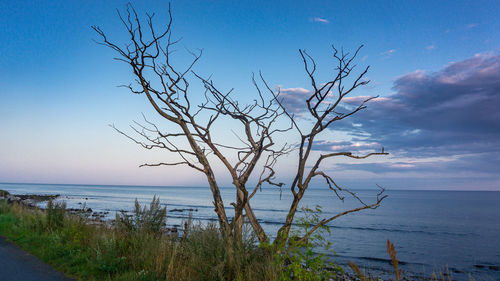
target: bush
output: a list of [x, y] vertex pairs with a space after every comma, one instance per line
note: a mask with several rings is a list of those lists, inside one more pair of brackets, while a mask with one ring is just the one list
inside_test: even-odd
[[7, 202], [8, 201], [0, 200], [0, 214], [2, 214], [6, 213], [10, 211], [10, 208]]
[[0, 197], [5, 197], [6, 196], [11, 194], [7, 191], [5, 190], [1, 190], [0, 188]]
[[57, 202], [55, 203], [51, 200], [49, 200], [47, 205], [46, 214], [46, 223], [48, 228], [51, 229], [56, 229], [60, 228], [64, 226], [66, 211], [66, 203], [64, 202]]
[[149, 208], [147, 206], [141, 207], [136, 198], [135, 203], [134, 213], [132, 217], [127, 215], [124, 211], [116, 215], [116, 226], [127, 231], [148, 232], [160, 234], [166, 222], [166, 207], [161, 208], [159, 197], [154, 196]]
[[95, 248], [95, 265], [98, 270], [103, 272], [107, 274], [114, 274], [126, 270], [127, 266], [126, 261], [126, 257], [120, 254], [118, 244], [116, 240], [112, 238], [108, 239], [99, 240]]
[[[321, 206], [317, 205], [314, 210], [307, 207], [301, 208], [305, 216], [297, 219], [297, 228], [292, 230], [291, 238], [286, 251], [283, 255], [278, 258], [285, 267], [283, 279], [288, 280], [326, 280], [335, 279], [336, 273], [342, 273], [342, 268], [328, 260], [326, 253], [331, 251], [331, 243], [325, 238], [330, 232], [330, 227], [326, 225], [322, 226], [305, 240], [298, 238], [305, 235], [311, 228], [319, 223], [322, 211]], [[322, 249], [323, 253], [316, 252]]]
[[178, 257], [182, 257], [189, 266], [189, 276], [184, 276], [176, 280], [278, 280], [278, 269], [273, 262], [271, 252], [264, 251], [256, 247], [256, 239], [248, 232], [244, 233], [243, 239], [239, 240], [231, 236], [226, 236], [222, 234], [216, 223], [211, 222], [204, 226], [200, 224], [192, 225], [188, 225], [188, 230], [180, 245]]

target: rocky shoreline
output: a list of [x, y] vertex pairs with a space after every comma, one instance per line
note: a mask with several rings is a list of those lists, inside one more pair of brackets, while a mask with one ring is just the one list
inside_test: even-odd
[[[30, 208], [45, 209], [38, 206], [38, 204], [46, 201], [59, 199], [61, 197], [59, 194], [55, 195], [26, 194], [21, 195], [17, 194], [11, 194], [5, 190], [0, 190], [0, 200], [6, 200], [10, 204], [17, 203]], [[109, 211], [93, 211], [92, 208], [87, 208], [84, 202], [81, 208], [66, 208], [66, 212], [69, 214], [84, 217], [88, 225], [98, 225], [111, 227], [115, 224], [115, 219], [106, 219], [109, 214]], [[165, 227], [165, 233], [171, 235], [176, 235], [183, 232], [177, 228], [181, 226], [176, 225], [171, 227]], [[198, 211], [197, 209], [175, 209], [170, 212]], [[121, 213], [127, 213], [124, 209]]]
[[[21, 195], [17, 194], [12, 195], [5, 191], [0, 189], [0, 200], [5, 200], [11, 204], [20, 204], [30, 208], [34, 208], [42, 210], [46, 208], [40, 208], [37, 204], [51, 200], [57, 200], [63, 198], [59, 194], [55, 195], [25, 194]], [[113, 227], [115, 220], [107, 218], [110, 212], [106, 211], [98, 212], [86, 207], [85, 203], [81, 203], [81, 208], [66, 208], [67, 214], [76, 215], [85, 218], [87, 224], [92, 225], [108, 227]], [[177, 225], [170, 227], [164, 227], [165, 234], [182, 237], [183, 227], [179, 225]], [[360, 280], [360, 278], [350, 272], [345, 272], [337, 277], [336, 280]], [[177, 208], [168, 211], [172, 213], [183, 212], [195, 212], [199, 209], [187, 208], [182, 209]], [[431, 278], [420, 276], [412, 276], [401, 279], [404, 280], [431, 280]], [[370, 276], [370, 280], [385, 280], [379, 277]], [[490, 270], [498, 270], [498, 266], [490, 266]], [[448, 272], [442, 273], [448, 278], [452, 279]], [[488, 268], [488, 266], [477, 265], [476, 267], [480, 268], [480, 266]], [[389, 275], [392, 273], [387, 271], [384, 275]], [[124, 210], [121, 210], [122, 213], [129, 213]], [[380, 269], [382, 273], [385, 270]]]
[[61, 195], [40, 195], [34, 194], [16, 195], [12, 195], [7, 192], [2, 191], [0, 194], [0, 200], [7, 200], [8, 203], [17, 203], [30, 207], [36, 207], [37, 202], [38, 203], [56, 199]]
[[[5, 191], [0, 190], [0, 200], [6, 200], [10, 204], [20, 204], [29, 208], [41, 209], [45, 209], [40, 207], [37, 204], [51, 200], [55, 200], [61, 197], [59, 194], [55, 195], [26, 194], [21, 195], [17, 194], [11, 194]], [[92, 208], [87, 208], [83, 205], [81, 209], [72, 208], [66, 208], [66, 211], [68, 214], [81, 216], [86, 219], [87, 224], [92, 225], [102, 225], [113, 224], [113, 222], [109, 222], [104, 219], [108, 212], [93, 212]]]

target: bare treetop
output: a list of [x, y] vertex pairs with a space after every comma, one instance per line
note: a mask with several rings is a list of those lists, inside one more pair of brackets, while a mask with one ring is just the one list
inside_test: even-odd
[[[251, 200], [264, 184], [281, 187], [288, 186], [294, 198], [274, 243], [280, 250], [285, 247], [298, 205], [313, 179], [317, 177], [324, 179], [326, 184], [341, 201], [346, 195], [355, 198], [361, 206], [323, 219], [301, 239], [305, 239], [318, 228], [343, 215], [371, 208], [377, 208], [385, 197], [382, 189], [373, 203], [365, 202], [349, 189], [341, 187], [334, 181], [334, 177], [323, 170], [324, 160], [333, 157], [345, 157], [363, 159], [375, 155], [388, 155], [384, 151], [358, 155], [345, 151], [327, 152], [316, 157], [312, 155], [313, 146], [317, 139], [336, 122], [344, 119], [365, 108], [367, 103], [375, 97], [367, 98], [354, 108], [341, 107], [342, 99], [360, 87], [370, 83], [364, 78], [370, 67], [362, 68], [361, 73], [353, 77], [355, 59], [362, 46], [351, 55], [332, 46], [333, 58], [338, 63], [328, 81], [316, 81], [317, 63], [305, 50], [299, 50], [306, 74], [310, 81], [311, 88], [303, 102], [304, 119], [300, 121], [285, 105], [286, 101], [279, 88], [275, 89], [268, 84], [261, 73], [256, 77], [252, 75], [251, 80], [255, 89], [255, 97], [251, 103], [243, 103], [235, 94], [233, 89], [222, 91], [212, 79], [194, 71], [194, 67], [203, 52], [187, 52], [193, 59], [182, 69], [172, 63], [173, 47], [180, 41], [172, 39], [172, 16], [169, 8], [169, 21], [160, 31], [156, 30], [153, 23], [154, 15], [146, 14], [144, 25], [131, 5], [127, 5], [126, 14], [117, 13], [128, 34], [128, 40], [125, 44], [113, 43], [98, 26], [92, 27], [102, 39], [98, 43], [113, 49], [118, 55], [117, 60], [127, 63], [135, 77], [135, 82], [124, 86], [135, 94], [145, 95], [157, 114], [169, 124], [168, 131], [160, 130], [158, 126], [144, 117], [142, 122], [136, 122], [131, 126], [135, 136], [113, 127], [120, 133], [146, 149], [163, 149], [172, 153], [180, 160], [145, 164], [140, 166], [165, 166], [186, 165], [205, 175], [213, 196], [213, 202], [222, 232], [240, 238], [245, 215], [261, 242], [269, 240], [251, 206]], [[214, 170], [214, 159], [221, 163], [231, 178], [235, 193], [235, 202], [230, 203], [234, 209], [234, 215], [229, 220]], [[288, 184], [273, 181], [277, 175], [276, 164], [286, 155], [295, 162], [296, 170], [292, 181]], [[238, 141], [217, 140], [214, 132], [221, 129], [235, 135]], [[204, 90], [200, 92], [190, 88], [190, 83], [200, 83]], [[227, 128], [222, 120], [232, 120], [235, 127]], [[284, 141], [280, 140], [290, 137], [293, 132], [297, 139]], [[310, 123], [308, 127], [303, 125], [304, 120]], [[201, 102], [197, 104], [192, 103], [201, 98]]]

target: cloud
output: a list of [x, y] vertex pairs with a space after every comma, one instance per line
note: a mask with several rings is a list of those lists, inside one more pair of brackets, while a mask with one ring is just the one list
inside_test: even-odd
[[368, 142], [360, 140], [342, 141], [329, 141], [325, 140], [323, 141], [319, 141], [314, 144], [313, 149], [321, 151], [336, 151], [338, 152], [343, 151], [356, 153], [357, 152], [363, 152], [368, 150], [372, 151], [375, 150], [380, 151], [381, 147], [382, 147], [380, 143], [374, 142]]
[[299, 113], [303, 112], [306, 108], [306, 99], [310, 97], [311, 91], [304, 88], [296, 87], [298, 88], [279, 88], [280, 92], [278, 99], [280, 99], [282, 104], [289, 112], [294, 113]]
[[[500, 137], [500, 79], [500, 55], [495, 56], [491, 55], [480, 54], [463, 61], [452, 63], [437, 73], [429, 73], [419, 70], [400, 77], [394, 83], [394, 89], [396, 93], [377, 102], [372, 103], [369, 108], [355, 117], [353, 122], [363, 124], [360, 128], [366, 131], [381, 143], [388, 143], [395, 148], [409, 150], [420, 148], [440, 148], [444, 151], [458, 150], [471, 151], [486, 149]], [[356, 97], [345, 102], [359, 102], [363, 97]]]
[[409, 158], [401, 159], [394, 158], [390, 159], [383, 159], [383, 161], [367, 163], [361, 161], [349, 163], [339, 163], [335, 164], [336, 168], [342, 168], [348, 170], [363, 170], [372, 172], [378, 174], [411, 174], [419, 176], [424, 178], [430, 175], [440, 177], [470, 179], [477, 180], [481, 178], [494, 178], [498, 183], [498, 171], [500, 168], [500, 158], [496, 157], [491, 158], [484, 154], [470, 154], [456, 157], [438, 157], [422, 159], [413, 159]]
[[[462, 61], [452, 62], [435, 72], [419, 70], [397, 77], [393, 85], [394, 94], [370, 101], [367, 108], [350, 117], [335, 123], [331, 129], [333, 134], [340, 133], [342, 141], [324, 140], [313, 146], [316, 151], [350, 151], [354, 152], [379, 151], [382, 146], [391, 154], [388, 158], [359, 161], [355, 163], [335, 164], [331, 171], [365, 171], [372, 175], [384, 175], [388, 178], [413, 178], [429, 187], [445, 183], [450, 189], [455, 185], [467, 188], [500, 189], [500, 147], [498, 143], [500, 139], [500, 54], [477, 54]], [[304, 111], [304, 97], [311, 92], [302, 88], [287, 88], [281, 90], [287, 101], [287, 105], [296, 112]], [[363, 102], [369, 96], [353, 96], [344, 98], [338, 109], [339, 112], [347, 111]]]
[[396, 51], [396, 49], [392, 49], [388, 50], [384, 52], [380, 53], [380, 55], [385, 56], [389, 56], [395, 53]]
[[[312, 148], [317, 151], [351, 151], [355, 153], [365, 153], [369, 151], [380, 151], [381, 147], [391, 154], [388, 158], [350, 162], [343, 164], [335, 164], [331, 171], [364, 171], [371, 175], [384, 176], [388, 179], [412, 177], [417, 182], [429, 187], [447, 183], [447, 189], [456, 185], [465, 188], [500, 189], [500, 146], [498, 142], [500, 138], [500, 55], [491, 54], [477, 54], [465, 60], [450, 63], [439, 70], [434, 72], [419, 70], [397, 77], [393, 85], [394, 94], [370, 101], [367, 108], [350, 117], [335, 123], [332, 127], [332, 133], [341, 133], [342, 138], [339, 142], [328, 139], [319, 142]], [[310, 91], [303, 88], [283, 88], [282, 93], [286, 106], [296, 113], [304, 112], [304, 103]], [[362, 103], [368, 96], [346, 96], [337, 109], [341, 112], [346, 112]]]
[[318, 17], [313, 17], [315, 18], [311, 18], [310, 21], [313, 22], [317, 22], [326, 24], [330, 22], [326, 19]]
[[434, 44], [428, 46], [426, 46], [426, 50], [432, 50], [436, 48]]
[[466, 27], [470, 29], [473, 28], [477, 27], [479, 25], [476, 23], [469, 23], [471, 24], [467, 24]]
[[[398, 77], [394, 83], [395, 94], [375, 99], [368, 103], [368, 108], [335, 124], [334, 129], [347, 131], [353, 136], [366, 136], [370, 138], [369, 143], [375, 142], [383, 145], [388, 149], [405, 151], [410, 154], [425, 156], [436, 153], [451, 155], [496, 150], [500, 152], [500, 146], [494, 145], [500, 137], [500, 55], [478, 54], [470, 58], [462, 61], [450, 63], [441, 70], [433, 73], [420, 70]], [[280, 96], [286, 108], [295, 113], [305, 111], [304, 103], [311, 91], [303, 88], [282, 88]], [[368, 98], [368, 96], [344, 97], [338, 111], [347, 111]]]

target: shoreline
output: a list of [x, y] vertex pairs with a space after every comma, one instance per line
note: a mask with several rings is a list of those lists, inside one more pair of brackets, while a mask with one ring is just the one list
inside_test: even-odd
[[[76, 216], [84, 218], [86, 225], [103, 227], [108, 228], [113, 228], [115, 224], [115, 220], [111, 219], [101, 219], [104, 217], [98, 212], [93, 212], [93, 209], [84, 207], [81, 209], [70, 208], [65, 210], [68, 215]], [[59, 195], [23, 194], [24, 195], [9, 195], [5, 197], [0, 196], [0, 200], [5, 199], [11, 204], [21, 204], [26, 207], [38, 210], [45, 211], [46, 209], [33, 204], [34, 202], [39, 203], [50, 200], [56, 200], [62, 197]], [[366, 271], [375, 276], [392, 276], [393, 272], [377, 266], [367, 266], [363, 264], [362, 268]], [[164, 225], [164, 231], [165, 235], [175, 235], [178, 237], [182, 237], [182, 233], [186, 231], [185, 229], [169, 228]], [[432, 280], [432, 277], [425, 276], [414, 272], [405, 272], [410, 279], [406, 280]], [[345, 273], [344, 277], [339, 276], [338, 280], [359, 280], [359, 278], [351, 273]], [[192, 211], [193, 209], [173, 209], [173, 212]], [[450, 273], [442, 273], [446, 277], [450, 277]], [[344, 268], [348, 268], [347, 264], [343, 264]], [[373, 280], [385, 280], [383, 279], [370, 279]], [[390, 263], [390, 259], [384, 260]], [[402, 261], [401, 264], [405, 264]], [[376, 278], [372, 276], [371, 278]]]
[[[44, 196], [29, 194], [21, 197], [13, 195], [4, 196], [0, 196], [0, 232], [2, 230], [1, 225], [2, 221], [1, 216], [5, 214], [5, 208], [1, 206], [3, 202], [6, 202], [8, 207], [17, 209], [16, 213], [20, 214], [23, 210], [27, 210], [30, 217], [37, 212], [48, 212], [46, 216], [50, 216], [50, 209], [44, 209], [37, 206], [28, 204], [29, 203], [36, 199], [41, 201], [54, 199], [58, 196]], [[108, 236], [110, 232], [121, 231], [119, 226], [113, 223], [102, 221], [102, 223], [95, 224], [92, 220], [81, 216], [81, 213], [76, 213], [71, 210], [65, 210], [66, 215], [70, 221], [76, 219], [81, 222], [83, 222], [85, 226], [96, 231], [100, 232], [104, 231]], [[161, 231], [158, 239], [174, 239], [171, 241], [178, 241], [175, 243], [185, 243], [189, 237], [185, 237], [179, 233], [171, 233], [170, 235], [165, 231]], [[349, 272], [344, 272], [340, 274], [335, 272], [336, 276], [333, 280], [346, 281], [354, 281], [361, 280]], [[30, 243], [23, 242], [17, 246], [21, 246], [25, 252], [36, 255], [37, 257], [37, 252], [25, 248], [32, 244]], [[190, 225], [189, 228], [186, 222], [186, 229], [183, 230], [184, 234], [191, 233], [193, 226], [196, 230], [197, 226]], [[15, 240], [17, 245], [19, 241], [23, 241], [24, 239], [19, 240], [17, 236], [7, 235], [10, 241]], [[57, 267], [57, 269], [72, 277], [75, 277], [72, 273]], [[253, 248], [251, 251], [257, 254], [260, 253], [265, 253], [257, 248]], [[56, 211], [61, 205], [54, 204], [54, 207]], [[336, 272], [332, 267], [331, 269], [325, 268], [323, 269], [329, 271]], [[370, 279], [373, 281], [380, 281], [384, 279]], [[5, 229], [0, 234], [1, 235], [5, 235]], [[45, 254], [50, 253], [45, 250], [42, 250]], [[130, 233], [125, 236], [131, 235]], [[50, 233], [53, 233], [53, 229]], [[97, 280], [102, 280], [98, 278]]]
[[[440, 269], [444, 272], [448, 268], [450, 274], [457, 280], [468, 280], [468, 273], [472, 274], [481, 278], [492, 279], [499, 275], [497, 270], [498, 264], [487, 259], [481, 259], [473, 261], [464, 265], [453, 263], [453, 259], [444, 259], [436, 260], [435, 263], [421, 263], [420, 261], [414, 262], [403, 254], [401, 256], [406, 263], [401, 262], [401, 266], [405, 272], [411, 273], [420, 280], [428, 279], [434, 271]], [[349, 260], [364, 266], [363, 268], [385, 275], [391, 275], [391, 267], [385, 251], [378, 255], [363, 254], [351, 255], [351, 252], [342, 251], [338, 256], [335, 254], [329, 255], [332, 260], [346, 268]], [[191, 189], [167, 189], [161, 193], [162, 198], [170, 208], [167, 214], [169, 218], [167, 221], [169, 227], [176, 228], [178, 232], [182, 232], [181, 221], [187, 220], [189, 211], [195, 211], [199, 203], [192, 203], [188, 201], [179, 202], [177, 198], [185, 198], [174, 195], [174, 199], [170, 200], [169, 194], [173, 194], [172, 191], [179, 192], [184, 192], [190, 196]], [[77, 207], [88, 203], [94, 209], [95, 202], [99, 202], [100, 209], [95, 209], [92, 211], [100, 211], [107, 210], [102, 208], [111, 192], [122, 192], [114, 189], [109, 190], [101, 188], [95, 191], [91, 189], [85, 192], [80, 189], [71, 189], [61, 190], [62, 194], [57, 200], [69, 200], [71, 206], [76, 206], [76, 210], [81, 210]], [[133, 205], [126, 202], [133, 202], [133, 197], [137, 196], [142, 200], [141, 204], [148, 204], [145, 200], [155, 192], [159, 192], [155, 189], [149, 190], [142, 190], [137, 193], [133, 193], [133, 189], [125, 189], [123, 193], [119, 193], [118, 197], [109, 197], [113, 203], [112, 210], [117, 209], [116, 212], [120, 214], [120, 204], [125, 204], [129, 208]], [[198, 219], [206, 225], [212, 222], [206, 215], [207, 211], [201, 207], [200, 214], [194, 212], [194, 220], [198, 222]], [[353, 228], [349, 233], [364, 235], [366, 231], [374, 234], [373, 230], [368, 231], [363, 229]], [[351, 246], [344, 244], [339, 244], [344, 242], [337, 239], [334, 243], [334, 250], [339, 245], [339, 249], [344, 249]], [[34, 188], [25, 188], [16, 190], [20, 193], [38, 191]], [[332, 232], [342, 234], [346, 232], [345, 227], [341, 226]], [[111, 221], [114, 217], [114, 211], [109, 210], [110, 215], [108, 214], [106, 221]], [[428, 229], [429, 235], [441, 229]], [[56, 188], [50, 189], [50, 194], [54, 194], [58, 192]], [[401, 246], [403, 250], [406, 244], [399, 243], [395, 246]], [[380, 234], [388, 235], [384, 228]], [[366, 240], [368, 247], [370, 247], [370, 240]], [[445, 265], [448, 260], [452, 266]], [[86, 197], [89, 197], [89, 202], [85, 202]], [[97, 219], [93, 224], [100, 224]], [[46, 193], [38, 188], [42, 194]], [[375, 253], [370, 248], [370, 253]], [[416, 235], [411, 233], [408, 235]]]
[[[87, 208], [83, 202], [82, 208], [65, 208], [66, 214], [79, 216], [85, 219], [86, 223], [89, 225], [99, 225], [111, 227], [115, 224], [115, 219], [111, 218], [106, 219], [106, 217], [111, 212], [105, 211], [95, 211], [91, 208]], [[4, 197], [0, 192], [0, 200], [6, 200], [10, 204], [16, 203], [21, 204], [29, 208], [33, 208], [39, 210], [46, 210], [46, 208], [39, 207], [37, 204], [44, 202], [61, 198], [61, 195], [27, 194], [8, 194]], [[176, 225], [168, 228], [166, 224], [163, 227], [165, 234], [169, 235], [173, 234], [182, 233], [183, 229], [179, 229], [180, 225]], [[169, 212], [176, 212], [193, 211], [194, 209], [189, 208], [185, 209], [174, 209]], [[121, 210], [121, 214], [128, 215], [129, 211]]]

